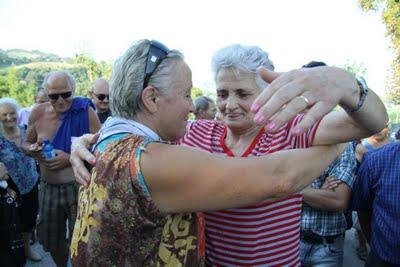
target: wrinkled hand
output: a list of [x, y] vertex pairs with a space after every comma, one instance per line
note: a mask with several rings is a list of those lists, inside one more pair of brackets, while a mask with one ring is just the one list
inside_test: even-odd
[[69, 154], [68, 154], [61, 150], [54, 149], [54, 151], [56, 155], [55, 157], [41, 160], [41, 161], [44, 165], [44, 166], [50, 170], [56, 170], [64, 168], [70, 165], [69, 158]]
[[333, 177], [328, 177], [325, 181], [321, 188], [321, 189], [332, 190], [333, 190], [339, 186], [342, 182], [342, 181]]
[[86, 186], [89, 184], [91, 176], [88, 170], [85, 165], [85, 161], [93, 165], [95, 164], [96, 160], [93, 154], [91, 154], [88, 148], [96, 143], [99, 137], [99, 134], [87, 134], [75, 139], [72, 144], [71, 149], [70, 162], [73, 168], [74, 173], [76, 180], [76, 182], [84, 186]]
[[7, 180], [9, 178], [7, 169], [5, 165], [3, 164], [5, 163], [0, 162], [0, 180]]
[[299, 125], [293, 129], [293, 135], [299, 135], [305, 132], [315, 123], [332, 110], [339, 104], [345, 108], [354, 108], [358, 102], [359, 89], [354, 75], [344, 70], [333, 67], [316, 67], [299, 69], [283, 73], [274, 72], [261, 68], [258, 73], [266, 82], [271, 83], [262, 92], [254, 102], [251, 109], [256, 114], [254, 119], [257, 124], [266, 126], [266, 131], [273, 131], [279, 128], [300, 113], [306, 113], [305, 117]]

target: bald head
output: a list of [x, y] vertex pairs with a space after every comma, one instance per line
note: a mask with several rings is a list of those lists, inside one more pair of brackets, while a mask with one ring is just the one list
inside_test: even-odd
[[109, 109], [109, 84], [108, 80], [102, 78], [98, 78], [100, 79], [95, 80], [92, 87], [92, 91], [91, 93], [92, 99], [96, 107], [97, 112], [100, 113], [104, 113], [108, 111]]
[[107, 80], [103, 78], [99, 78], [94, 81], [92, 88], [93, 92], [97, 94], [102, 93], [109, 93], [109, 84], [108, 80]]

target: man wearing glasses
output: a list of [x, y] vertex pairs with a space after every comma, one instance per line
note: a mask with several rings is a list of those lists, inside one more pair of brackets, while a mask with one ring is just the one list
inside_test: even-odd
[[[74, 137], [78, 137], [86, 133], [96, 133], [100, 127], [100, 123], [94, 110], [94, 106], [89, 99], [81, 97], [73, 97], [75, 89], [75, 80], [67, 71], [56, 71], [48, 74], [44, 81], [43, 86], [49, 98], [49, 102], [37, 106], [33, 109], [29, 119], [26, 137], [23, 148], [28, 155], [38, 160], [42, 177], [40, 221], [38, 225], [40, 240], [45, 250], [49, 250], [57, 266], [66, 266], [68, 257], [68, 242], [66, 238], [66, 228], [68, 220], [69, 233], [71, 233], [74, 225], [77, 212], [78, 187], [76, 186], [73, 172], [69, 160], [69, 156], [71, 149], [71, 142]], [[54, 157], [45, 158], [42, 152], [42, 142], [48, 139], [54, 148]]]
[[95, 104], [97, 115], [99, 119], [101, 124], [103, 124], [110, 115], [111, 117], [111, 113], [109, 109], [109, 83], [106, 79], [100, 78], [94, 81], [91, 93], [91, 97], [94, 104]]

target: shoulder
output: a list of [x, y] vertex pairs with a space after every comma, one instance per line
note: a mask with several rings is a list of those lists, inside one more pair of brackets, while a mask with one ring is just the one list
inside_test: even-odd
[[48, 110], [52, 109], [52, 105], [48, 102], [44, 103], [42, 103], [34, 106], [30, 114], [29, 120], [34, 122], [35, 121], [42, 117]]
[[363, 163], [366, 162], [371, 162], [382, 161], [389, 162], [390, 159], [395, 159], [400, 153], [400, 143], [390, 143], [372, 151], [370, 151], [365, 154]]
[[72, 108], [75, 109], [87, 109], [88, 107], [92, 107], [94, 110], [94, 105], [92, 101], [88, 98], [79, 96], [73, 98]]
[[195, 130], [200, 130], [208, 132], [212, 132], [216, 130], [222, 131], [226, 128], [224, 124], [218, 121], [210, 120], [194, 120], [196, 121], [191, 121], [188, 126], [188, 130], [189, 132]]

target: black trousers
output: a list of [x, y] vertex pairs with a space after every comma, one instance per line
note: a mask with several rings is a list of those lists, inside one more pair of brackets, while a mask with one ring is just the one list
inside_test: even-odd
[[371, 250], [366, 261], [365, 267], [400, 267], [400, 264], [395, 264], [389, 263], [384, 261], [380, 258], [374, 253]]

